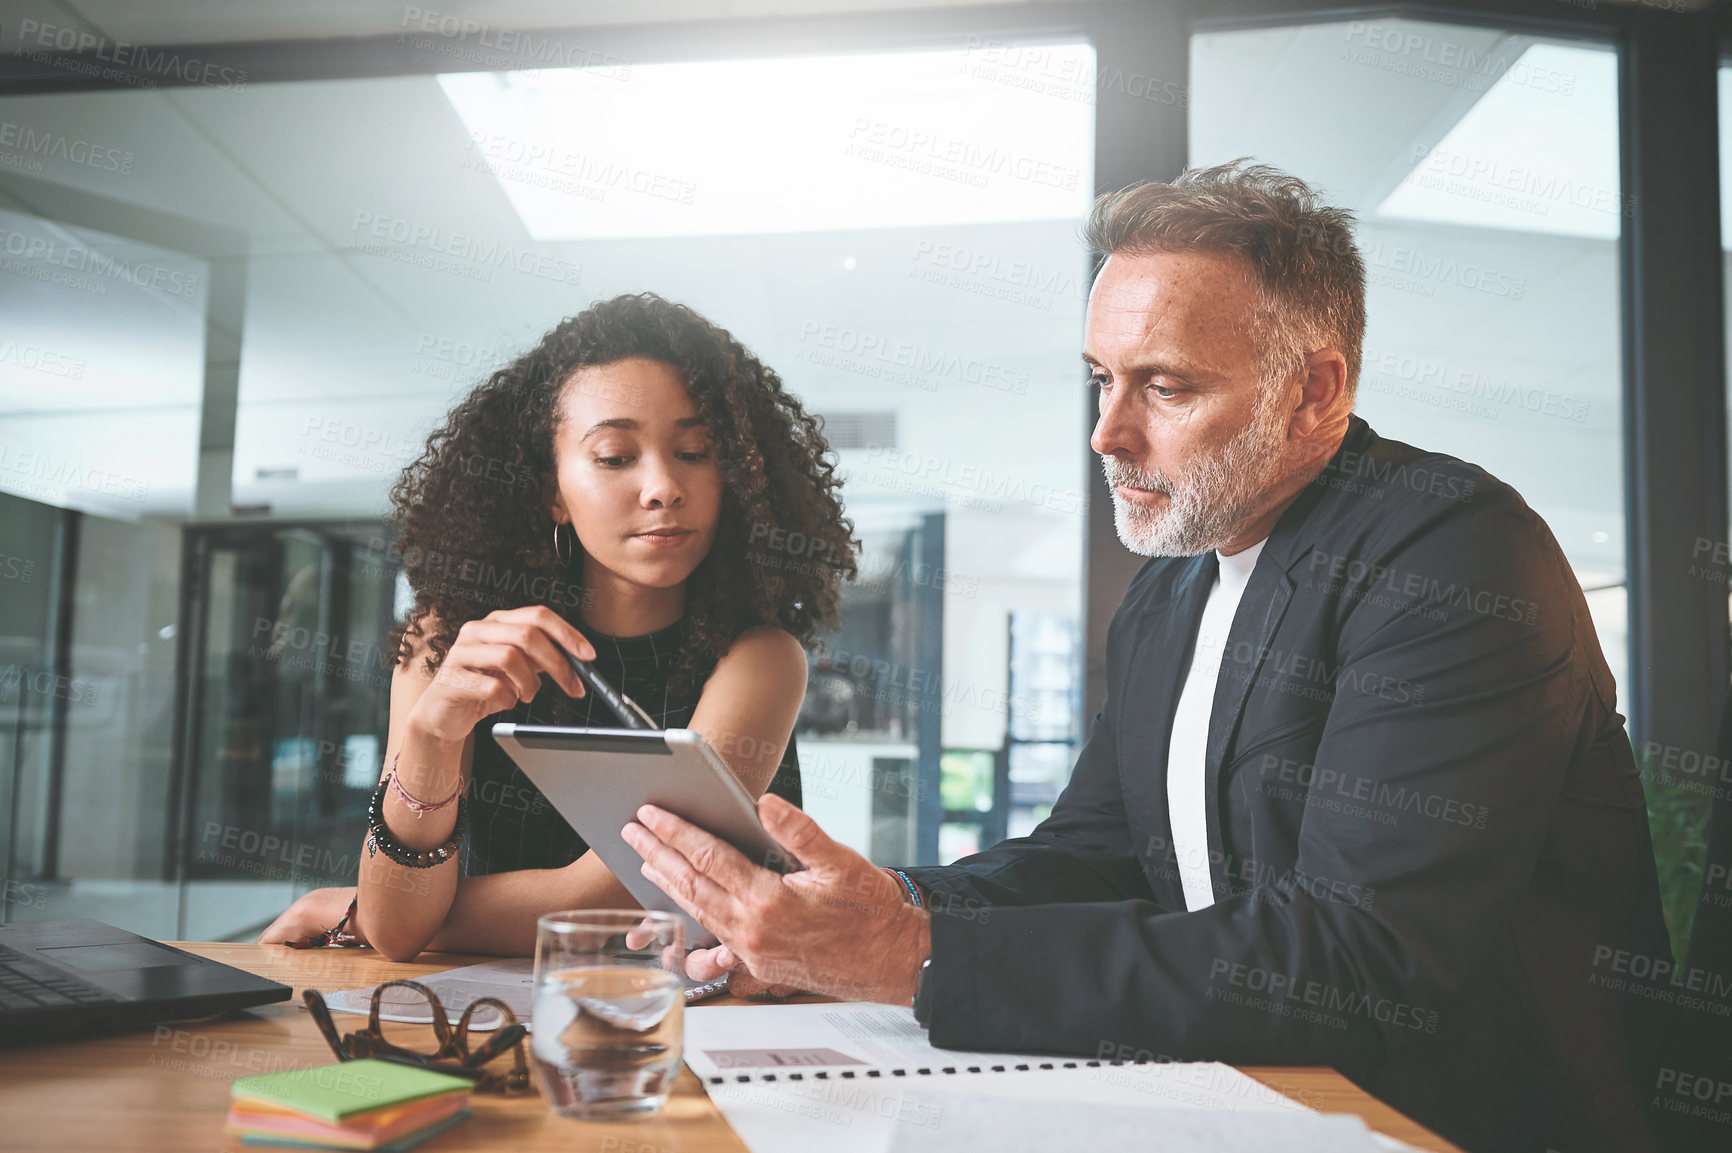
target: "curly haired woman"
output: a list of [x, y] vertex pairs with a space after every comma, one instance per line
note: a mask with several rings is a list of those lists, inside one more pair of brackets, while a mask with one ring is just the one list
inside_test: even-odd
[[[449, 852], [432, 867], [412, 867], [363, 851], [358, 889], [316, 889], [293, 904], [259, 939], [287, 942], [318, 934], [356, 904], [348, 929], [392, 959], [409, 959], [425, 948], [511, 954], [531, 952], [538, 914], [570, 907], [636, 907], [633, 899], [490, 737], [494, 722], [613, 726], [612, 713], [586, 695], [560, 648], [585, 659], [664, 727], [690, 727], [704, 734], [754, 797], [768, 789], [798, 803], [801, 786], [792, 730], [805, 687], [804, 648], [835, 621], [839, 580], [854, 577], [856, 542], [836, 496], [839, 482], [818, 424], [741, 343], [685, 307], [646, 293], [605, 301], [564, 322], [456, 406], [391, 492], [402, 557], [416, 601], [398, 631], [381, 810], [389, 837], [413, 853]], [[766, 541], [805, 541], [798, 558], [764, 551]], [[459, 809], [466, 809], [469, 832], [453, 847]]]

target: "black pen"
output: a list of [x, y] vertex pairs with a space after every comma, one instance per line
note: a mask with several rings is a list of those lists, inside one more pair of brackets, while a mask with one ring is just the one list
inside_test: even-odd
[[603, 678], [586, 662], [560, 648], [587, 689], [611, 708], [626, 728], [633, 729], [654, 730], [657, 726], [651, 717], [629, 697], [616, 689]]

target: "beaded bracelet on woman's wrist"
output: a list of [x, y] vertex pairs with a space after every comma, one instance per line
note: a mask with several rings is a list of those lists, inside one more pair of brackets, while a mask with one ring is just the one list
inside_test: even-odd
[[369, 803], [366, 846], [370, 857], [381, 851], [392, 861], [405, 867], [418, 869], [435, 867], [454, 857], [468, 828], [467, 798], [458, 797], [455, 823], [450, 838], [442, 844], [426, 851], [416, 851], [405, 846], [392, 835], [384, 818], [384, 801], [392, 778], [388, 776], [380, 781]]

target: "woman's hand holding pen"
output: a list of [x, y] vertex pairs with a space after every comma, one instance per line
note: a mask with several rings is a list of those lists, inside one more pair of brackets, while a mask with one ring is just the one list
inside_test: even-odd
[[415, 702], [409, 723], [436, 741], [460, 745], [484, 718], [535, 698], [539, 688], [539, 675], [545, 673], [564, 691], [575, 698], [585, 695], [585, 687], [564, 654], [568, 652], [584, 660], [594, 660], [595, 649], [578, 630], [545, 605], [495, 611], [461, 626], [433, 681]]

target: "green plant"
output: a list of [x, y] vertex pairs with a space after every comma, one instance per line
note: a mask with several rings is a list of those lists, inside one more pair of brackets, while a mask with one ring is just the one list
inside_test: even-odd
[[946, 811], [985, 812], [992, 808], [993, 776], [993, 753], [988, 750], [949, 749], [942, 752], [940, 759], [940, 794]]
[[1684, 961], [1703, 878], [1712, 795], [1693, 782], [1680, 780], [1647, 760], [1642, 770], [1664, 917], [1674, 958], [1681, 965]]

